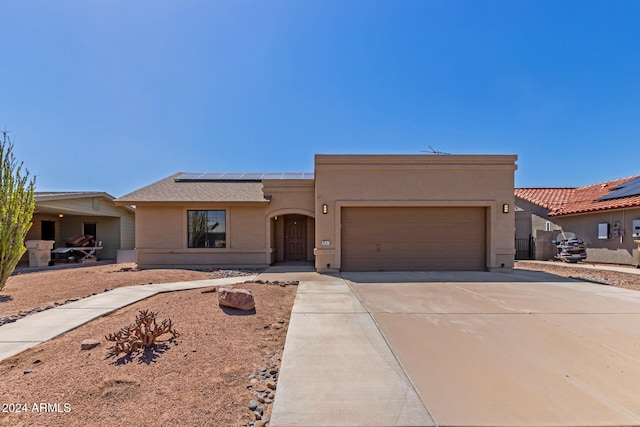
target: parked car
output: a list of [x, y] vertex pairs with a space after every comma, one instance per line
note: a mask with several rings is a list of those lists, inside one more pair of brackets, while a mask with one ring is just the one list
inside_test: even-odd
[[586, 247], [583, 241], [573, 233], [569, 232], [563, 232], [559, 234], [554, 242], [556, 245], [557, 251], [556, 258], [566, 262], [576, 263], [587, 258]]

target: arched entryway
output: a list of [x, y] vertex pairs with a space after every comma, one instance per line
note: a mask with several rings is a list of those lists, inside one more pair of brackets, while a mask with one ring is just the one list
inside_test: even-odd
[[270, 260], [272, 264], [276, 262], [313, 262], [315, 257], [313, 251], [315, 244], [315, 221], [313, 217], [302, 213], [295, 212], [293, 213], [286, 213], [272, 216], [269, 221], [271, 255]]

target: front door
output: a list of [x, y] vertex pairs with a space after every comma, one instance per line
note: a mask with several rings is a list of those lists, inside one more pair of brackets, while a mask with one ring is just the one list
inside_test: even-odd
[[307, 235], [306, 231], [307, 227], [307, 217], [302, 215], [287, 215], [285, 218], [285, 259], [288, 261], [302, 261], [306, 260], [307, 239]]

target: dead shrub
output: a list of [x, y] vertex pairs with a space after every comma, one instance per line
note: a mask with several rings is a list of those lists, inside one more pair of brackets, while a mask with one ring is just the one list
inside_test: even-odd
[[139, 350], [144, 350], [155, 345], [158, 338], [165, 334], [172, 334], [171, 340], [175, 339], [180, 334], [173, 328], [173, 323], [171, 319], [164, 319], [158, 325], [157, 318], [157, 312], [152, 312], [149, 310], [141, 310], [137, 315], [134, 323], [121, 329], [117, 332], [105, 336], [106, 340], [114, 342], [114, 345], [110, 349], [113, 355], [117, 355], [124, 353], [128, 355]]

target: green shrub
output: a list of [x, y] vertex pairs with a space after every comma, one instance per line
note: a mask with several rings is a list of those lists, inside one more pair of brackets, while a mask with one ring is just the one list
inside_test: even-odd
[[0, 145], [0, 290], [2, 290], [26, 249], [24, 245], [24, 239], [32, 224], [31, 222], [35, 206], [34, 192], [35, 188], [35, 177], [29, 181], [29, 172], [25, 170], [23, 177], [23, 163], [16, 161], [13, 152], [13, 146], [5, 130]]

